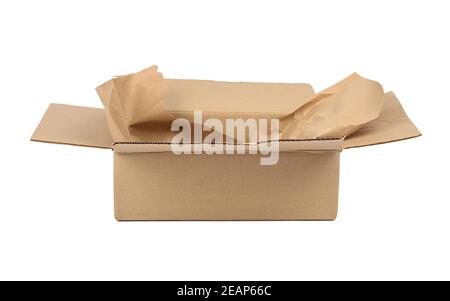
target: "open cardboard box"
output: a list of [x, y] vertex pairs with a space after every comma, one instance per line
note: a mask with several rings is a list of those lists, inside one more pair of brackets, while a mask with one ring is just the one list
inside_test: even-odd
[[[35, 141], [110, 149], [114, 151], [114, 207], [116, 220], [334, 220], [337, 214], [339, 179], [339, 157], [342, 149], [390, 142], [419, 136], [421, 134], [407, 116], [393, 92], [384, 93], [384, 103], [380, 115], [347, 138], [291, 139], [280, 140], [279, 164], [264, 166], [259, 164], [259, 155], [242, 154], [226, 155], [176, 155], [171, 152], [169, 139], [157, 131], [141, 140], [120, 141], [111, 137], [118, 136], [111, 127], [110, 115], [102, 109], [51, 103], [31, 139]], [[233, 83], [167, 79], [170, 100], [172, 95], [182, 95], [184, 99], [196, 102], [196, 106], [201, 108], [218, 102], [209, 102], [208, 95], [217, 100], [226, 97], [234, 101], [241, 110], [237, 115], [254, 110], [252, 100], [262, 98], [267, 101], [258, 105], [259, 116], [265, 116], [266, 111], [281, 117], [289, 113], [299, 105], [300, 94], [313, 93], [310, 85], [298, 84]], [[189, 119], [188, 112], [193, 108], [184, 102], [177, 102], [177, 96], [165, 103], [172, 111]], [[281, 98], [285, 100], [282, 104], [277, 100]], [[109, 89], [107, 85], [98, 89]], [[213, 108], [210, 112], [221, 111]]]

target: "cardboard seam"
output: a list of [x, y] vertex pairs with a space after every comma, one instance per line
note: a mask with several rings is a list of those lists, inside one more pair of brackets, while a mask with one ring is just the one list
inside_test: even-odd
[[[272, 140], [262, 141], [255, 143], [258, 144], [276, 142], [310, 142], [335, 141], [342, 140], [342, 138], [311, 138], [309, 139], [286, 139]], [[170, 145], [174, 144], [178, 145], [179, 143], [166, 142], [162, 141], [139, 141], [131, 142], [123, 141], [121, 142], [115, 142], [114, 141], [113, 146], [121, 144], [125, 145], [144, 144], [168, 145]], [[225, 143], [221, 142], [223, 143], [216, 143], [214, 144], [225, 145], [250, 145], [247, 143]], [[206, 144], [202, 142], [192, 142], [187, 144], [190, 144], [188, 145], [199, 144]]]

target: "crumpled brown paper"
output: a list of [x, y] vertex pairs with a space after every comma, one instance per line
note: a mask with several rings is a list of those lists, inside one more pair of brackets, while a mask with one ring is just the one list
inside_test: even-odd
[[384, 94], [382, 86], [378, 83], [364, 78], [355, 73], [345, 79], [330, 87], [316, 94], [304, 105], [291, 114], [280, 119], [280, 139], [307, 138], [345, 137], [352, 134], [368, 122], [377, 118], [381, 112], [383, 106]]
[[[381, 111], [383, 104], [383, 88], [379, 83], [364, 78], [355, 73], [334, 85], [312, 96], [304, 91], [300, 95], [306, 99], [299, 99], [300, 107], [291, 113], [280, 118], [280, 139], [295, 139], [337, 137], [347, 137], [369, 122], [377, 118]], [[96, 89], [105, 107], [109, 127], [114, 141], [166, 141], [174, 135], [170, 130], [170, 123], [176, 118], [166, 108], [164, 97], [167, 93], [168, 86], [161, 73], [157, 72], [157, 67], [153, 66], [137, 73], [114, 78], [100, 86]], [[250, 118], [248, 111], [242, 118]], [[179, 97], [183, 97], [183, 93], [178, 93]], [[232, 118], [239, 118], [235, 113]], [[192, 111], [198, 109], [193, 106]], [[256, 103], [260, 100], [254, 99]], [[274, 102], [274, 107], [278, 105]]]
[[129, 139], [131, 135], [130, 129], [134, 126], [147, 123], [161, 123], [173, 121], [174, 117], [169, 114], [165, 108], [164, 97], [167, 90], [167, 85], [161, 73], [157, 72], [157, 66], [153, 66], [139, 72], [124, 76], [116, 77], [100, 86], [96, 90], [100, 97], [105, 108], [109, 125], [112, 130], [112, 136], [116, 139]]

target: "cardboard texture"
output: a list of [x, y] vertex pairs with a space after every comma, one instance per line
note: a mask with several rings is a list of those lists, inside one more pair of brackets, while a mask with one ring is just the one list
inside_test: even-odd
[[114, 185], [115, 215], [118, 220], [332, 220], [336, 218], [337, 208], [339, 168], [339, 151], [302, 152], [283, 152], [277, 165], [270, 166], [260, 166], [258, 155], [175, 155], [171, 153], [136, 153], [130, 154], [114, 153]]
[[106, 118], [104, 110], [100, 109], [60, 104], [50, 104], [45, 114], [31, 138], [32, 141], [44, 142], [102, 148], [111, 148], [112, 144], [112, 139], [106, 122]]
[[[118, 220], [335, 220], [338, 203], [339, 155], [343, 148], [359, 147], [395, 141], [419, 136], [420, 132], [409, 119], [393, 92], [384, 93], [380, 84], [354, 74], [316, 95], [309, 84], [241, 83], [192, 80], [164, 79], [155, 66], [134, 74], [115, 78], [98, 87], [97, 91], [106, 110], [57, 104], [50, 105], [31, 139], [35, 141], [113, 149], [114, 153], [114, 201], [115, 215]], [[260, 155], [205, 155], [176, 155], [171, 152], [171, 139], [175, 133], [170, 131], [170, 121], [181, 117], [192, 121], [194, 110], [200, 110], [209, 118], [280, 118], [280, 161], [272, 166], [260, 166], [259, 161]]]

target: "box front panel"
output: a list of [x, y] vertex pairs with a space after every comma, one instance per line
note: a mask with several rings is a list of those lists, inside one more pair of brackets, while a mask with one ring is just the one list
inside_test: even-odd
[[177, 155], [170, 153], [114, 153], [115, 216], [119, 220], [334, 220], [337, 212], [339, 166], [339, 151], [305, 152], [281, 152], [278, 164], [270, 166], [260, 166], [260, 156], [254, 155]]

